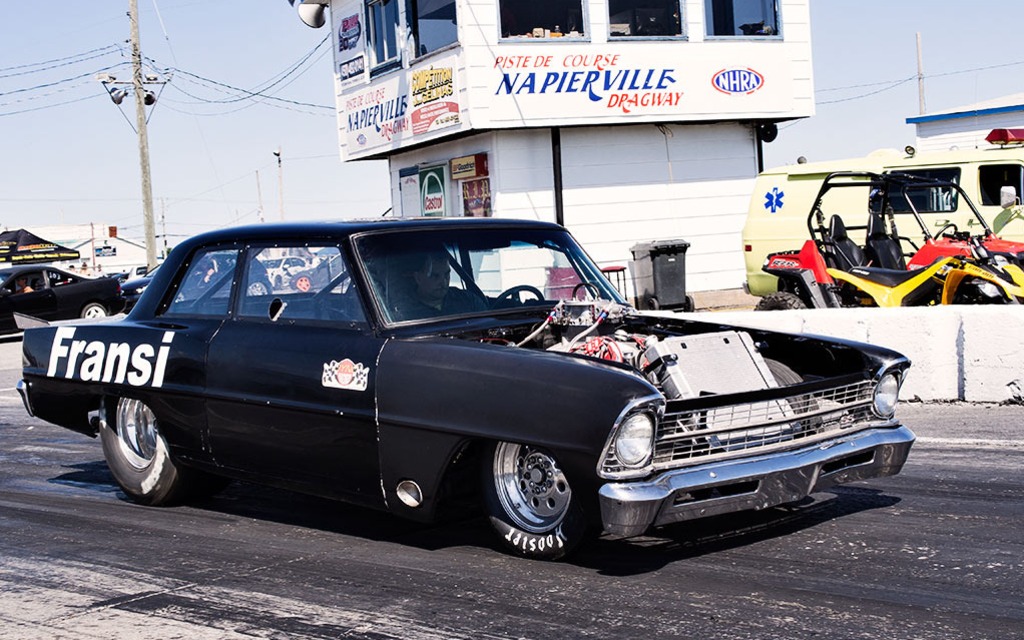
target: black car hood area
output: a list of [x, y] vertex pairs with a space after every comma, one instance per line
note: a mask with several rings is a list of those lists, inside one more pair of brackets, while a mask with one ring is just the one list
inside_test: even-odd
[[[394, 377], [378, 385], [380, 417], [413, 426], [419, 415], [451, 414], [447, 421], [474, 423], [474, 416], [517, 415], [526, 429], [537, 422], [522, 398], [540, 397], [559, 406], [551, 413], [564, 416], [614, 413], [634, 399], [659, 394], [677, 410], [774, 397], [790, 392], [779, 387], [798, 385], [803, 391], [872, 378], [879, 371], [906, 358], [885, 349], [827, 339], [742, 328], [681, 318], [642, 314], [626, 307], [584, 303], [561, 303], [543, 321], [537, 313], [486, 319], [451, 322], [432, 327], [409, 327], [394, 333], [381, 354], [381, 370]], [[529, 386], [535, 380], [537, 389], [495, 403], [494, 389]], [[540, 423], [535, 436], [542, 437], [550, 427]], [[415, 389], [418, 400], [410, 407], [408, 394]], [[589, 398], [582, 407], [578, 399], [585, 396]]]

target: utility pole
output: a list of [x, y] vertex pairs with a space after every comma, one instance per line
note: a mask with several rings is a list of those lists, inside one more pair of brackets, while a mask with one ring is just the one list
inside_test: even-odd
[[157, 265], [156, 254], [156, 243], [147, 129], [146, 125], [145, 102], [146, 93], [143, 85], [142, 62], [138, 21], [138, 0], [129, 0], [129, 16], [131, 29], [130, 42], [133, 73], [133, 82], [136, 105], [136, 114], [142, 186], [143, 208], [147, 268], [152, 269]]
[[165, 204], [165, 198], [161, 198], [161, 219], [163, 242], [162, 258], [166, 259], [168, 255], [168, 243], [166, 227]]
[[923, 63], [921, 41], [921, 35], [918, 31], [916, 35], [917, 53], [917, 67], [918, 71], [917, 75], [919, 98], [919, 114], [923, 115], [926, 111], [924, 88], [924, 80]]
[[278, 149], [273, 152], [277, 159], [278, 177], [279, 212], [281, 221], [284, 221], [285, 217], [284, 210], [283, 187], [282, 151], [282, 149], [279, 145]]
[[258, 201], [258, 222], [261, 224], [265, 222], [264, 217], [264, 211], [261, 188], [260, 179], [258, 170], [256, 170], [256, 181]]

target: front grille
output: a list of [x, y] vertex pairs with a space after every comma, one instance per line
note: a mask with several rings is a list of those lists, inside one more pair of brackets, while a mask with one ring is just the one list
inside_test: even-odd
[[[666, 414], [660, 423], [656, 439], [653, 466], [656, 471], [802, 446], [862, 428], [876, 419], [871, 409], [874, 381], [862, 381], [849, 385], [763, 401]], [[616, 477], [627, 470], [615, 459], [614, 448], [610, 448], [605, 458], [602, 473], [605, 477]]]

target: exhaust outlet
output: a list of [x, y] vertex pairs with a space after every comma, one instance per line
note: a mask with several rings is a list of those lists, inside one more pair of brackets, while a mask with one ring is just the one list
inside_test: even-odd
[[420, 488], [414, 481], [408, 480], [404, 480], [399, 482], [396, 488], [396, 493], [401, 502], [407, 506], [413, 508], [419, 507], [422, 503], [422, 492]]

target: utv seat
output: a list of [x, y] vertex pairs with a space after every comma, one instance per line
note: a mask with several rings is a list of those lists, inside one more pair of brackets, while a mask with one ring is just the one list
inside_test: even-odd
[[832, 267], [844, 271], [848, 271], [854, 267], [866, 266], [868, 261], [863, 249], [851, 239], [841, 218], [837, 215], [833, 215], [830, 219], [829, 226], [829, 232], [830, 240], [826, 242], [825, 260]]
[[871, 213], [868, 219], [867, 234], [865, 248], [866, 255], [870, 262], [871, 266], [886, 269], [906, 269], [906, 262], [899, 241], [885, 232], [884, 221], [880, 213]]

